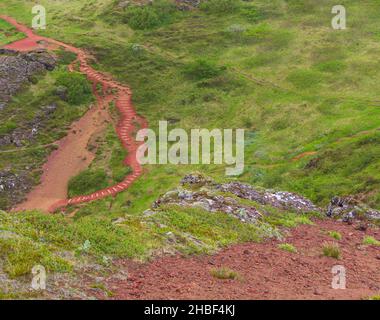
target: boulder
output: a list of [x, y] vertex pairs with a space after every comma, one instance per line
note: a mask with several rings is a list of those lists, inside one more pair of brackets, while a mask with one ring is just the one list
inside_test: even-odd
[[370, 208], [365, 204], [357, 200], [353, 196], [342, 197], [335, 196], [331, 200], [326, 212], [326, 215], [329, 217], [340, 219], [345, 222], [351, 222], [355, 220], [361, 220], [380, 221], [380, 211]]

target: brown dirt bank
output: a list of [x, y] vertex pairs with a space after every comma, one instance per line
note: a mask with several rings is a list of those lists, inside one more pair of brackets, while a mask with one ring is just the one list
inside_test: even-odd
[[[278, 248], [278, 241], [271, 241], [264, 243], [251, 243], [235, 245], [214, 255], [185, 257], [178, 256], [163, 257], [146, 264], [135, 263], [128, 260], [119, 260], [118, 265], [129, 274], [128, 279], [123, 280], [116, 274], [106, 280], [105, 284], [114, 294], [112, 299], [362, 299], [380, 293], [380, 247], [361, 245], [364, 235], [372, 235], [379, 240], [380, 234], [379, 229], [369, 229], [365, 232], [357, 230], [352, 226], [331, 220], [316, 221], [314, 226], [303, 225], [291, 230], [291, 234], [284, 241], [297, 247], [298, 253], [291, 253]], [[331, 269], [334, 265], [344, 265], [347, 273], [347, 289], [331, 289], [332, 275]], [[227, 267], [235, 271], [241, 276], [241, 280], [221, 280], [210, 275], [210, 270], [219, 267]], [[342, 258], [338, 260], [321, 255], [324, 242], [335, 242], [339, 244]], [[342, 240], [338, 241], [330, 237], [326, 232], [335, 230], [342, 234]], [[104, 294], [92, 289], [91, 293], [104, 300]]]

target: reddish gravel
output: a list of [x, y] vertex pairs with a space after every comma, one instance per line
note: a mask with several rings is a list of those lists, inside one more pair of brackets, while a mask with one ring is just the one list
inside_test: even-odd
[[[147, 128], [146, 120], [137, 115], [132, 105], [130, 88], [113, 80], [108, 76], [93, 69], [87, 62], [89, 57], [85, 51], [55, 40], [37, 35], [30, 29], [8, 16], [0, 16], [0, 18], [8, 22], [25, 34], [26, 38], [5, 46], [5, 48], [21, 51], [28, 51], [40, 48], [55, 49], [61, 47], [76, 54], [80, 67], [80, 72], [84, 73], [93, 84], [94, 92], [97, 97], [97, 105], [96, 109], [91, 110], [81, 119], [77, 123], [74, 131], [79, 131], [81, 139], [75, 134], [69, 133], [59, 144], [58, 150], [51, 155], [45, 165], [41, 184], [34, 189], [27, 197], [27, 201], [18, 206], [15, 210], [38, 209], [52, 212], [59, 208], [72, 204], [87, 202], [114, 195], [128, 188], [142, 173], [142, 168], [137, 160], [136, 153], [141, 143], [137, 143], [132, 136], [137, 129]], [[120, 114], [120, 120], [116, 129], [118, 135], [123, 145], [128, 151], [128, 155], [124, 163], [132, 168], [132, 173], [125, 177], [124, 181], [108, 188], [90, 194], [67, 199], [67, 186], [69, 179], [88, 166], [94, 157], [86, 149], [87, 143], [91, 137], [101, 126], [101, 120], [109, 118], [102, 111], [111, 101], [115, 101], [116, 106]], [[102, 86], [104, 94], [100, 96], [96, 94], [97, 83]], [[98, 118], [93, 117], [96, 110]], [[80, 159], [88, 159], [84, 162]]]
[[[313, 226], [300, 226], [293, 230], [286, 240], [297, 248], [298, 254], [291, 253], [278, 249], [278, 242], [272, 241], [260, 244], [251, 243], [235, 245], [212, 256], [195, 256], [188, 258], [178, 256], [163, 257], [146, 264], [141, 264], [125, 260], [117, 262], [123, 270], [129, 273], [128, 280], [121, 280], [117, 273], [107, 280], [106, 285], [114, 294], [113, 299], [361, 299], [380, 293], [380, 247], [361, 245], [364, 235], [371, 235], [380, 240], [380, 233], [378, 229], [363, 231], [357, 230], [352, 226], [330, 220], [316, 222]], [[335, 265], [343, 265], [347, 272], [347, 290], [331, 289], [332, 274], [331, 268]], [[210, 269], [223, 266], [228, 267], [241, 275], [242, 280], [222, 280], [214, 278], [210, 275]], [[338, 260], [321, 255], [323, 243], [337, 241], [341, 247], [342, 258]], [[340, 241], [333, 240], [325, 231], [337, 230], [344, 236]], [[90, 293], [104, 300], [104, 295], [94, 290]]]

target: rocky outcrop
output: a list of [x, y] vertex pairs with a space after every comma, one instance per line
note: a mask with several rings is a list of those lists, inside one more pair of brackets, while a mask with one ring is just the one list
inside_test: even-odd
[[2, 170], [0, 173], [0, 207], [3, 209], [8, 209], [10, 205], [18, 202], [24, 198], [26, 192], [30, 190], [32, 183], [29, 176], [28, 176], [27, 172], [15, 173], [10, 170]]
[[230, 193], [240, 198], [257, 202], [263, 205], [267, 205], [286, 210], [292, 210], [298, 212], [317, 212], [322, 210], [316, 206], [309, 200], [297, 194], [283, 191], [279, 191], [269, 190], [252, 187], [251, 185], [239, 182], [233, 182], [221, 184], [216, 183], [210, 179], [199, 174], [191, 174], [184, 177], [181, 182], [182, 185], [195, 186], [199, 187], [204, 186], [210, 186], [224, 193]]
[[244, 222], [253, 222], [266, 215], [270, 215], [274, 208], [281, 212], [308, 213], [317, 213], [321, 214], [325, 211], [327, 216], [333, 218], [346, 222], [363, 221], [376, 222], [380, 223], [380, 211], [368, 207], [368, 206], [352, 197], [334, 197], [331, 201], [327, 209], [321, 209], [306, 198], [294, 193], [283, 191], [277, 191], [254, 187], [248, 184], [239, 182], [217, 183], [213, 180], [200, 174], [196, 173], [187, 175], [181, 180], [181, 187], [166, 193], [153, 203], [152, 210], [146, 210], [145, 215], [152, 215], [164, 205], [177, 205], [185, 207], [197, 207], [210, 212], [223, 212], [239, 219]]
[[39, 132], [45, 125], [46, 121], [50, 118], [58, 106], [55, 103], [50, 105], [42, 107], [40, 113], [36, 115], [36, 117], [31, 121], [25, 124], [24, 123], [22, 128], [18, 128], [14, 130], [10, 133], [2, 136], [0, 134], [0, 147], [11, 145], [18, 147], [23, 146], [25, 142], [30, 143], [36, 136]]
[[56, 61], [54, 57], [45, 51], [39, 50], [26, 53], [19, 53], [5, 49], [0, 49], [0, 111], [4, 108], [14, 94], [16, 94], [23, 86], [32, 81], [34, 76], [47, 70], [53, 70], [56, 64]]
[[202, 188], [198, 191], [193, 191], [180, 188], [168, 192], [153, 203], [153, 209], [157, 209], [164, 204], [174, 204], [186, 207], [195, 207], [203, 209], [210, 212], [223, 212], [239, 219], [244, 222], [253, 222], [262, 216], [261, 212], [252, 206], [241, 204], [237, 200], [227, 196], [220, 195], [210, 189]]
[[376, 221], [380, 222], [380, 211], [378, 211], [368, 207], [367, 205], [357, 200], [353, 197], [334, 197], [331, 201], [327, 209], [326, 216], [340, 219], [345, 222], [351, 222], [355, 220], [365, 220]]
[[[255, 188], [247, 184], [236, 182], [221, 184], [217, 183], [211, 179], [200, 174], [188, 174], [181, 181], [181, 187], [168, 192], [162, 196], [152, 205], [152, 210], [147, 210], [146, 215], [152, 215], [157, 210], [164, 205], [174, 204], [186, 207], [197, 207], [210, 212], [223, 212], [239, 219], [244, 222], [253, 222], [265, 215], [270, 214], [266, 206], [281, 210], [300, 213], [313, 212], [318, 212], [322, 211], [309, 200], [297, 194], [288, 192], [277, 191]], [[251, 201], [251, 203], [245, 200]]]
[[288, 210], [292, 210], [300, 213], [305, 212], [316, 212], [321, 210], [316, 206], [309, 200], [297, 194], [283, 191], [263, 190], [255, 188], [250, 185], [237, 182], [233, 182], [231, 183], [223, 184], [217, 187], [224, 192], [229, 192], [241, 198], [246, 199], [257, 202], [263, 205], [267, 205], [281, 209]]

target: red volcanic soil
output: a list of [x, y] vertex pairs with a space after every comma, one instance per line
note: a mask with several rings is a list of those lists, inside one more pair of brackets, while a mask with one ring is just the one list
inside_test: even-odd
[[[178, 255], [159, 258], [149, 263], [144, 264], [123, 260], [118, 261], [118, 266], [128, 273], [128, 278], [123, 280], [116, 274], [106, 280], [105, 284], [113, 294], [112, 299], [362, 299], [380, 293], [380, 247], [362, 245], [363, 237], [369, 234], [380, 240], [380, 233], [378, 229], [363, 231], [356, 230], [353, 226], [330, 220], [316, 221], [314, 226], [303, 225], [291, 230], [291, 234], [284, 241], [297, 247], [298, 253], [291, 253], [278, 248], [278, 241], [270, 241], [263, 243], [249, 243], [232, 246], [214, 255], [183, 257]], [[335, 264], [346, 267], [346, 289], [332, 289], [332, 268]], [[241, 278], [236, 280], [224, 280], [213, 277], [210, 272], [213, 268], [227, 267], [237, 272]], [[341, 255], [339, 260], [322, 255], [322, 247], [325, 242], [335, 242], [339, 244]], [[327, 231], [339, 231], [342, 235], [342, 240], [338, 241], [327, 235]], [[91, 294], [103, 299], [105, 294], [94, 289], [89, 289]]]
[[[137, 115], [132, 105], [130, 88], [113, 80], [108, 76], [93, 69], [87, 62], [89, 57], [85, 51], [55, 40], [34, 34], [32, 30], [20, 24], [13, 18], [6, 16], [0, 16], [4, 20], [15, 26], [17, 30], [25, 34], [26, 38], [5, 46], [6, 48], [18, 51], [30, 51], [38, 48], [55, 49], [61, 47], [76, 54], [79, 65], [79, 71], [87, 75], [88, 79], [92, 82], [94, 93], [97, 98], [96, 106], [92, 108], [78, 121], [72, 127], [67, 136], [58, 142], [59, 148], [51, 154], [43, 168], [42, 182], [27, 195], [27, 200], [16, 207], [15, 210], [40, 209], [46, 211], [52, 211], [70, 204], [76, 204], [90, 201], [114, 195], [128, 188], [142, 173], [142, 168], [136, 159], [136, 155], [139, 144], [132, 137], [136, 130], [147, 128], [147, 122], [141, 117]], [[116, 129], [118, 135], [123, 145], [128, 151], [128, 155], [124, 163], [132, 168], [132, 173], [125, 177], [124, 181], [108, 188], [90, 194], [67, 199], [67, 186], [70, 179], [88, 166], [95, 156], [85, 148], [91, 137], [104, 127], [105, 122], [111, 120], [106, 108], [113, 100], [120, 114], [120, 119]], [[101, 85], [104, 94], [99, 95], [96, 91], [97, 85]], [[73, 72], [73, 63], [69, 69]]]

